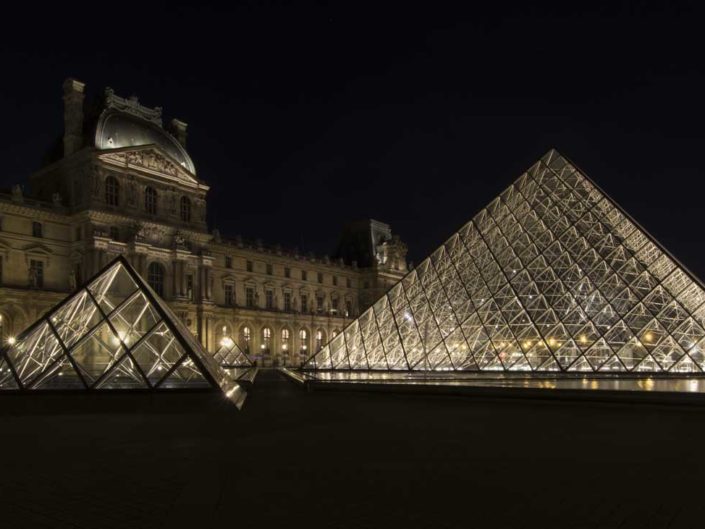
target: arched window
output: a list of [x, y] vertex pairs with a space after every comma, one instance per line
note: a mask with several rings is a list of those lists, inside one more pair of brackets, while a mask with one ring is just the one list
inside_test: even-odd
[[281, 338], [282, 350], [285, 352], [289, 350], [290, 342], [290, 330], [286, 328], [285, 328], [281, 330]]
[[335, 338], [339, 333], [339, 330], [335, 329], [332, 332], [332, 337], [331, 339]]
[[269, 353], [271, 348], [271, 344], [272, 332], [271, 328], [265, 326], [262, 331], [262, 341], [261, 348], [265, 353]]
[[114, 206], [119, 206], [119, 184], [116, 178], [112, 176], [108, 176], [105, 181], [105, 201], [107, 205]]
[[145, 211], [149, 214], [157, 214], [157, 191], [151, 187], [147, 187], [145, 190]]
[[182, 196], [180, 200], [180, 217], [183, 222], [191, 222], [191, 203], [188, 197]]
[[251, 353], [250, 352], [251, 336], [251, 330], [247, 325], [241, 328], [239, 340], [241, 349], [247, 354]]
[[300, 348], [299, 350], [302, 355], [306, 355], [307, 354], [308, 346], [308, 333], [306, 329], [301, 329], [299, 332], [299, 336]]
[[234, 346], [234, 342], [231, 336], [231, 333], [228, 325], [222, 325], [219, 329], [216, 338], [216, 342], [219, 346], [223, 347], [228, 350], [232, 349]]
[[323, 331], [319, 329], [316, 333], [315, 338], [315, 351], [317, 352], [321, 350], [323, 346], [323, 344], [325, 340], [325, 335]]
[[151, 262], [148, 268], [148, 283], [153, 290], [161, 297], [165, 296], [164, 295], [164, 277], [165, 273], [164, 268], [161, 264], [156, 262]]

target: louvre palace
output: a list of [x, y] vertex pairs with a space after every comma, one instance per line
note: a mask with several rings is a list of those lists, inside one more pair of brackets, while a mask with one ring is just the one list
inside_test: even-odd
[[341, 227], [340, 245], [330, 256], [318, 256], [221, 233], [216, 227], [208, 228], [206, 217], [209, 188], [206, 177], [201, 177], [186, 148], [187, 124], [175, 118], [164, 125], [161, 108], [143, 106], [136, 97], [123, 98], [107, 87], [98, 97], [88, 98], [84, 83], [70, 78], [63, 83], [64, 134], [39, 171], [0, 194], [0, 339], [12, 345], [18, 334], [120, 255], [163, 300], [208, 353], [238, 349], [262, 366], [297, 365], [318, 350], [407, 273], [406, 247], [385, 223], [369, 219]]

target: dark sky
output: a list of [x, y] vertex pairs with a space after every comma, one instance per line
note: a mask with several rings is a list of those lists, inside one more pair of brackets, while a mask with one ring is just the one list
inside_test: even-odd
[[703, 215], [705, 58], [702, 14], [693, 2], [612, 2], [577, 7], [577, 2], [516, 7], [506, 4], [463, 10], [432, 10], [433, 1], [418, 10], [405, 4], [353, 3], [337, 6], [253, 2], [213, 8], [198, 4], [79, 3], [58, 2], [48, 10], [33, 3], [6, 9], [0, 40], [0, 104], [4, 125], [0, 130], [3, 164], [0, 186], [24, 181], [62, 129], [61, 82], [70, 75], [86, 82], [90, 93], [111, 85], [119, 95], [138, 95], [145, 105], [163, 105], [166, 120], [177, 117], [189, 123], [189, 149], [200, 176], [212, 186], [209, 202], [211, 223], [223, 232], [323, 253], [333, 251], [342, 223], [367, 216], [386, 221], [410, 246], [410, 257], [418, 262], [551, 147], [556, 147], [590, 175], [661, 242], [701, 277], [705, 277]]

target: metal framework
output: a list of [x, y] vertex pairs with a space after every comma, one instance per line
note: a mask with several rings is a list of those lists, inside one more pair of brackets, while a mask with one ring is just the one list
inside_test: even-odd
[[327, 345], [303, 364], [301, 369], [332, 370], [493, 371], [603, 373], [702, 373], [705, 367], [705, 292], [700, 282], [655, 241], [585, 175], [553, 149]]
[[208, 388], [221, 390], [239, 406], [246, 396], [242, 388], [219, 362], [204, 351], [197, 340], [121, 255], [74, 293], [47, 313], [20, 335], [14, 343], [0, 349], [0, 389], [21, 390], [108, 390], [136, 389], [153, 390]]

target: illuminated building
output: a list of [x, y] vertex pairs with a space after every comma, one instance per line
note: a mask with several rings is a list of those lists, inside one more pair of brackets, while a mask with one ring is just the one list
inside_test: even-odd
[[330, 258], [228, 236], [206, 226], [207, 186], [186, 149], [187, 124], [175, 119], [164, 126], [161, 108], [144, 106], [135, 98], [121, 98], [109, 88], [91, 104], [85, 98], [85, 84], [69, 78], [64, 84], [64, 134], [39, 170], [30, 176], [28, 189], [16, 184], [11, 192], [0, 194], [0, 341], [6, 343], [118, 255], [122, 255], [165, 301], [211, 354], [235, 343], [262, 365], [298, 365], [314, 350], [313, 337], [320, 335], [324, 344], [343, 329], [362, 309], [397, 282], [407, 271], [406, 247], [385, 223], [370, 220], [346, 226], [337, 255]]

